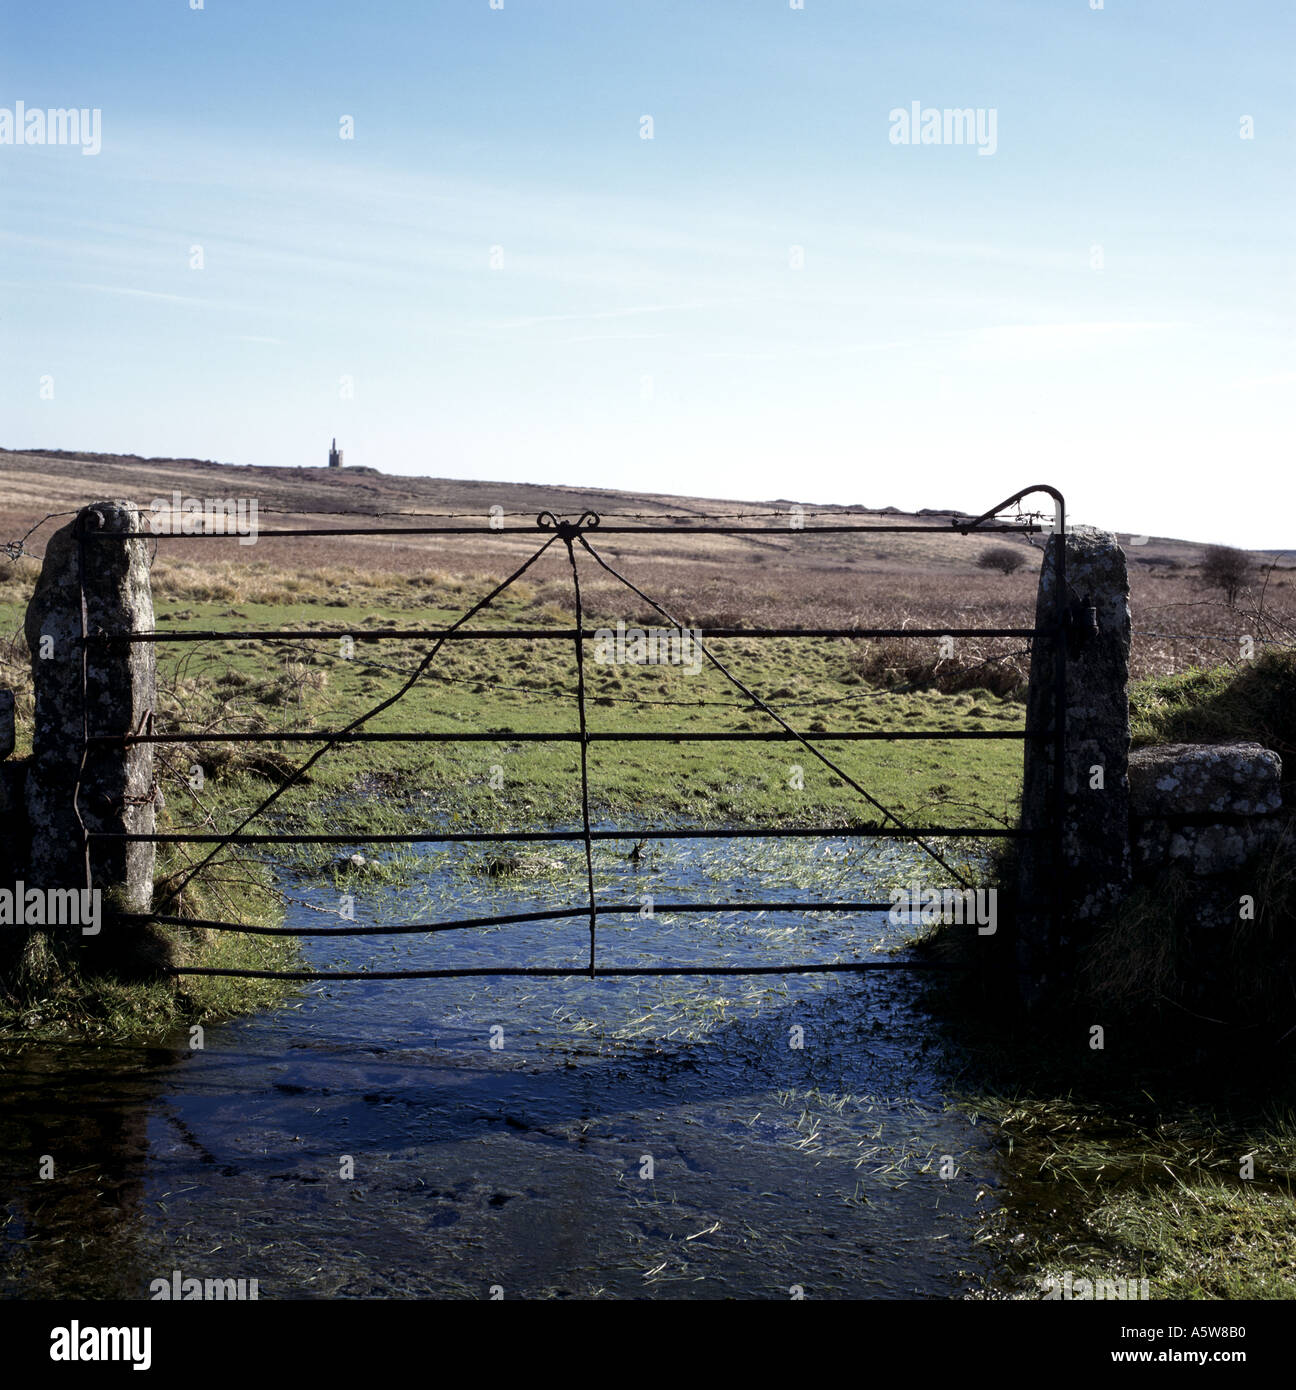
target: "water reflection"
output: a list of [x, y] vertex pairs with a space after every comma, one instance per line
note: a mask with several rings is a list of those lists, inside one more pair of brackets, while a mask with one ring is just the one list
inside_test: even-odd
[[[985, 1273], [969, 1221], [978, 1184], [993, 1161], [978, 1130], [946, 1106], [946, 1059], [904, 976], [375, 982], [313, 986], [293, 1007], [207, 1029], [205, 1050], [30, 1046], [4, 1054], [0, 1158], [8, 1218], [0, 1260], [4, 1296], [144, 1297], [156, 1277], [257, 1278], [261, 1297], [486, 1297], [495, 1285], [509, 1297], [780, 1297], [952, 1297]], [[605, 933], [600, 959], [628, 964], [658, 956], [737, 961], [868, 955], [895, 930], [882, 919], [749, 920], [726, 916], [634, 922]], [[323, 967], [566, 960], [582, 948], [583, 923], [400, 940], [306, 941], [307, 956]], [[662, 848], [647, 871], [612, 856], [601, 862], [601, 884], [612, 897], [637, 887], [693, 898], [723, 883], [726, 897], [788, 896], [778, 863], [739, 845], [689, 864], [687, 843]], [[570, 884], [473, 881], [453, 855], [441, 857], [413, 888], [357, 893], [357, 920], [410, 911], [449, 895], [461, 916], [568, 900]], [[288, 886], [315, 908], [336, 899], [331, 886], [305, 877]], [[802, 850], [833, 860], [859, 881], [844, 844]], [[959, 1176], [943, 1182], [932, 1167], [944, 1153], [959, 1159]], [[34, 1176], [44, 1153], [55, 1157], [54, 1179]]]

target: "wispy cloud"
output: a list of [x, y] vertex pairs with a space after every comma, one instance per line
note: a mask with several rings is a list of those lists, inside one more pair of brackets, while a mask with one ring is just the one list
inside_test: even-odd
[[164, 292], [125, 287], [76, 282], [65, 282], [59, 287], [116, 295], [141, 298], [175, 303], [205, 308], [226, 307], [214, 301]]
[[561, 344], [579, 344], [593, 342], [616, 342], [658, 340], [671, 336], [664, 333], [645, 333], [641, 334], [600, 334], [582, 335], [554, 340]]
[[965, 335], [967, 351], [978, 356], [988, 353], [1009, 356], [1026, 355], [1033, 356], [1091, 350], [1125, 342], [1152, 334], [1186, 328], [1184, 324], [1165, 321], [1080, 321], [1052, 323], [1003, 325], [973, 330]]
[[678, 304], [632, 306], [616, 309], [561, 314], [532, 316], [500, 323], [495, 326], [501, 329], [514, 329], [531, 327], [549, 323], [575, 322], [608, 320], [661, 313], [682, 312], [714, 307], [734, 301], [700, 301]]
[[105, 285], [85, 282], [16, 280], [0, 280], [0, 287], [45, 291], [57, 289], [75, 290], [168, 302], [205, 308], [226, 307], [213, 301], [159, 291], [147, 290], [130, 287]]

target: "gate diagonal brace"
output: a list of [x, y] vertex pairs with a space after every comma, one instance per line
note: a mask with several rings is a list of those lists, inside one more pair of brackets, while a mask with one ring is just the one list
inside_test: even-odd
[[[815, 747], [798, 731], [736, 676], [699, 640], [697, 644], [700, 651], [723, 676], [783, 728], [788, 735], [802, 744], [814, 756], [880, 812], [884, 819], [894, 823], [902, 836], [912, 841], [965, 888], [971, 888], [969, 881], [920, 835], [905, 825], [896, 814], [881, 803], [839, 765]], [[608, 573], [649, 605], [677, 629], [683, 630], [683, 625], [664, 608], [611, 565], [581, 535], [580, 543], [589, 555]], [[586, 740], [582, 730], [582, 755]], [[572, 555], [572, 544], [568, 542], [568, 552]], [[571, 565], [575, 574], [574, 554]]]

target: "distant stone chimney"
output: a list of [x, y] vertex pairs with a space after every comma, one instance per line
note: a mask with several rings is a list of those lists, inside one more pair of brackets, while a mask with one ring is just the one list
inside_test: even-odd
[[337, 449], [335, 436], [329, 453], [328, 464], [329, 468], [338, 468], [343, 466], [343, 453]]

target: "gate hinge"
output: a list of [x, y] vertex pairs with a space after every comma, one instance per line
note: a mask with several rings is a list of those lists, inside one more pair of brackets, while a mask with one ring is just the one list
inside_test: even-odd
[[1099, 629], [1096, 606], [1092, 604], [1089, 594], [1082, 599], [1074, 600], [1067, 609], [1065, 626], [1068, 650], [1071, 654], [1080, 651], [1092, 640], [1097, 638]]

